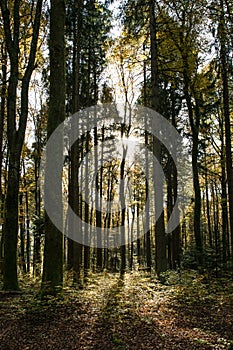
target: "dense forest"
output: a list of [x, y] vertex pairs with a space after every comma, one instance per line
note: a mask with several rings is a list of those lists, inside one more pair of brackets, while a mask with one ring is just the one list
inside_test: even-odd
[[[169, 0], [95, 0], [0, 0], [0, 48], [1, 52], [0, 81], [0, 288], [0, 349], [233, 349], [233, 335], [231, 327], [233, 320], [233, 169], [232, 165], [233, 75], [233, 0]], [[67, 331], [68, 338], [58, 335]]]

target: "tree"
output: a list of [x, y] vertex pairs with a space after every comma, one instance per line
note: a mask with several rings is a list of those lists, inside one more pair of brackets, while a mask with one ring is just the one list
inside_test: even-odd
[[[158, 60], [157, 37], [157, 31], [155, 13], [155, 0], [150, 0], [150, 8], [149, 12], [150, 24], [151, 62], [151, 77], [152, 99], [152, 107], [155, 111], [159, 111], [159, 96], [158, 73]], [[156, 254], [156, 269], [158, 276], [162, 272], [166, 271], [167, 267], [166, 252], [165, 231], [164, 220], [164, 210], [161, 214], [157, 220], [155, 228]], [[153, 137], [153, 151], [158, 160], [161, 162], [161, 145], [160, 141]], [[157, 195], [159, 196], [154, 199], [163, 202], [163, 197], [162, 192], [160, 194], [156, 193], [156, 197]], [[157, 184], [156, 189], [158, 193], [159, 187]], [[155, 179], [157, 175], [155, 172]]]
[[4, 209], [5, 195], [3, 189], [3, 183], [2, 179], [4, 158], [4, 141], [5, 131], [4, 133], [6, 118], [5, 111], [6, 107], [6, 103], [7, 81], [7, 54], [5, 44], [3, 41], [1, 44], [2, 65], [1, 80], [2, 87], [1, 90], [0, 118], [0, 216], [2, 223], [2, 233], [0, 241], [0, 275], [3, 271], [2, 270], [3, 253], [4, 235], [4, 228], [3, 224], [4, 214]]
[[[13, 29], [12, 29], [10, 17], [10, 5], [7, 0], [3, 0], [0, 5], [3, 19], [5, 40], [10, 64], [10, 73], [8, 86], [7, 105], [7, 135], [9, 155], [8, 182], [6, 197], [6, 210], [4, 231], [4, 284], [3, 288], [7, 290], [18, 290], [17, 267], [17, 248], [18, 226], [18, 200], [19, 190], [20, 168], [20, 161], [22, 149], [24, 141], [28, 114], [28, 97], [29, 85], [32, 73], [35, 68], [35, 64], [39, 32], [42, 7], [42, 0], [37, 0], [36, 7], [32, 7], [32, 29], [28, 23], [28, 31], [32, 31], [32, 37], [28, 54], [28, 59], [25, 63], [26, 67], [22, 75], [21, 84], [19, 87], [20, 50], [20, 29], [21, 13], [20, 0], [15, 0], [13, 6]], [[20, 89], [20, 113], [17, 112], [17, 100], [18, 89]]]
[[[171, 1], [170, 3], [163, 1], [165, 6], [161, 7], [158, 3], [158, 8], [161, 16], [164, 20], [169, 37], [173, 43], [175, 51], [177, 54], [181, 63], [177, 69], [181, 74], [183, 82], [183, 92], [186, 103], [191, 130], [192, 142], [192, 167], [193, 171], [194, 203], [194, 233], [196, 245], [196, 257], [199, 265], [202, 265], [203, 259], [202, 255], [203, 251], [203, 245], [201, 231], [201, 197], [198, 162], [199, 152], [199, 137], [201, 117], [202, 93], [199, 88], [200, 78], [198, 74], [198, 68], [201, 62], [198, 47], [200, 39], [198, 35], [201, 24], [200, 8], [203, 10], [203, 2], [198, 2], [194, 3], [189, 1]], [[202, 17], [206, 13], [202, 10]]]
[[220, 13], [218, 29], [218, 33], [220, 44], [220, 58], [221, 74], [223, 90], [223, 109], [225, 125], [225, 136], [226, 158], [226, 165], [227, 177], [228, 189], [229, 207], [230, 221], [231, 243], [231, 251], [233, 256], [233, 178], [232, 157], [231, 134], [230, 110], [229, 103], [228, 70], [229, 72], [228, 63], [228, 56], [226, 44], [227, 38], [225, 22], [224, 1], [222, 0], [220, 2], [220, 10], [219, 8]]
[[42, 263], [41, 254], [41, 240], [42, 234], [44, 230], [44, 217], [42, 212], [41, 197], [41, 190], [39, 182], [40, 176], [40, 171], [42, 152], [44, 148], [46, 140], [46, 134], [47, 112], [47, 106], [42, 105], [38, 114], [35, 110], [32, 113], [33, 117], [33, 121], [35, 132], [35, 141], [32, 146], [33, 148], [31, 156], [34, 164], [34, 179], [35, 189], [34, 194], [35, 206], [35, 210], [33, 224], [34, 241], [33, 246], [33, 273], [36, 277], [41, 275], [41, 261]]
[[[47, 129], [47, 138], [49, 138], [58, 125], [59, 125], [65, 120], [65, 38], [64, 34], [65, 22], [65, 0], [52, 0], [51, 3], [50, 26], [50, 40], [49, 44], [50, 56], [50, 86], [49, 107], [49, 111]], [[50, 295], [48, 294], [54, 295], [61, 291], [63, 278], [63, 239], [62, 234], [46, 214], [45, 219], [45, 237], [44, 258], [43, 273], [41, 291], [43, 296]], [[60, 178], [59, 188], [60, 198], [54, 197], [54, 205], [59, 208], [59, 215], [62, 214], [62, 179]], [[58, 150], [54, 150], [54, 159], [48, 158], [46, 166], [48, 166], [49, 161], [56, 161], [56, 159], [63, 159], [63, 141], [61, 138], [61, 144]], [[49, 176], [51, 174], [45, 173], [45, 176]]]
[[[72, 2], [70, 10], [73, 18], [71, 33], [73, 41], [72, 50], [72, 89], [70, 105], [71, 103], [71, 111], [73, 114], [80, 110], [81, 103], [80, 94], [81, 76], [80, 71], [81, 59], [80, 61], [83, 35], [83, 0], [81, 0]], [[71, 148], [70, 156], [71, 160], [70, 165], [69, 194], [69, 203], [78, 216], [79, 214], [80, 200], [78, 184], [78, 169], [77, 165], [79, 161], [79, 146], [76, 142]], [[73, 281], [76, 283], [80, 283], [81, 266], [83, 248], [81, 244], [72, 240], [71, 238], [68, 238], [68, 267], [69, 269], [73, 268]], [[75, 120], [73, 128], [78, 128], [76, 121]], [[73, 222], [69, 222], [68, 225], [73, 225]]]

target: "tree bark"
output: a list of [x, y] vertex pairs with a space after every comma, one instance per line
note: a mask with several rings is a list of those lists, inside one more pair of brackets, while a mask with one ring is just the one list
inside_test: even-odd
[[229, 210], [230, 225], [231, 241], [231, 256], [233, 256], [233, 176], [232, 165], [231, 142], [231, 126], [230, 119], [229, 98], [228, 75], [228, 70], [226, 42], [226, 30], [224, 20], [225, 22], [224, 13], [224, 7], [223, 0], [220, 0], [220, 20], [218, 34], [219, 32], [220, 48], [221, 74], [222, 79], [223, 93], [223, 109], [225, 124], [225, 137], [226, 159], [226, 164], [227, 180], [228, 188]]
[[[158, 75], [158, 61], [157, 38], [156, 40], [157, 32], [155, 14], [155, 0], [150, 0], [150, 31], [151, 53], [151, 73], [152, 95], [152, 109], [158, 112], [159, 108], [159, 98]], [[157, 221], [155, 227], [156, 256], [156, 269], [158, 276], [167, 269], [167, 264], [165, 235], [164, 214], [163, 210], [161, 214]], [[159, 161], [161, 160], [161, 143], [153, 137], [153, 152]], [[163, 201], [163, 198], [159, 198], [160, 201]], [[156, 178], [156, 174], [154, 174], [154, 178]], [[162, 192], [160, 197], [163, 197]], [[155, 187], [158, 188], [158, 186]]]
[[13, 32], [11, 28], [10, 14], [6, 0], [2, 0], [0, 4], [3, 20], [5, 39], [10, 61], [10, 74], [8, 86], [7, 107], [7, 135], [9, 152], [8, 185], [6, 195], [6, 212], [4, 232], [5, 241], [4, 250], [4, 269], [3, 288], [7, 290], [18, 290], [17, 267], [17, 250], [18, 228], [18, 197], [19, 193], [20, 163], [21, 153], [24, 140], [28, 113], [28, 94], [30, 78], [34, 68], [39, 32], [42, 4], [42, 0], [37, 1], [36, 9], [33, 26], [33, 30], [30, 51], [27, 65], [22, 80], [20, 107], [20, 111], [18, 127], [16, 122], [17, 114], [16, 108], [17, 104], [17, 92], [19, 76], [19, 39], [20, 17], [20, 0], [14, 0], [13, 20], [14, 20]]
[[[49, 112], [47, 130], [47, 137], [49, 138], [58, 125], [59, 125], [65, 120], [65, 42], [64, 38], [65, 18], [65, 0], [51, 0], [50, 29], [50, 42], [49, 46], [50, 54], [50, 91]], [[55, 295], [61, 291], [63, 279], [63, 238], [61, 233], [46, 214], [45, 219], [45, 236], [44, 259], [42, 284], [41, 288], [42, 296], [51, 295]], [[62, 217], [62, 180], [60, 177], [59, 182], [59, 198], [55, 198], [56, 201], [61, 201], [61, 203], [53, 203], [61, 212]], [[54, 153], [54, 160], [56, 163], [56, 157], [63, 157], [63, 149], [62, 145], [63, 141], [61, 135], [61, 146]], [[47, 177], [49, 174], [45, 174]]]

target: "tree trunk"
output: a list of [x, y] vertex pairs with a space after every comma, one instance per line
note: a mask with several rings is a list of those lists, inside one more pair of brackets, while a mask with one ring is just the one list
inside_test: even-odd
[[[1, 49], [2, 59], [2, 74], [1, 81], [2, 85], [1, 92], [0, 117], [0, 216], [1, 222], [4, 218], [5, 206], [5, 195], [3, 191], [2, 184], [2, 177], [3, 155], [3, 142], [4, 128], [6, 116], [5, 113], [6, 104], [7, 82], [7, 54], [5, 46], [5, 44], [3, 44]], [[3, 271], [2, 266], [3, 268], [3, 258], [4, 236], [4, 224], [2, 224], [2, 232], [0, 240], [0, 275], [1, 275]]]
[[230, 118], [229, 99], [228, 76], [227, 60], [226, 37], [226, 30], [224, 20], [225, 22], [224, 13], [224, 7], [223, 0], [220, 0], [220, 9], [221, 13], [220, 18], [219, 29], [218, 34], [219, 32], [220, 46], [221, 44], [220, 50], [221, 72], [223, 91], [223, 109], [225, 124], [225, 136], [226, 158], [226, 167], [228, 188], [229, 210], [230, 222], [231, 244], [231, 256], [233, 256], [233, 176], [232, 165], [231, 142], [231, 127]]
[[20, 214], [20, 260], [20, 267], [24, 274], [25, 272], [26, 274], [26, 270], [25, 253], [25, 219], [23, 201], [23, 191], [19, 196]]
[[[27, 273], [30, 273], [30, 268], [31, 264], [30, 257], [31, 244], [30, 233], [30, 224], [29, 207], [29, 201], [28, 194], [26, 191], [25, 196], [25, 207], [26, 213], [25, 211], [26, 217], [26, 261]], [[39, 267], [40, 269], [40, 264]]]
[[[156, 40], [157, 32], [155, 14], [155, 0], [150, 0], [150, 31], [151, 53], [151, 74], [152, 96], [152, 109], [158, 112], [159, 108], [158, 79], [158, 61], [157, 38]], [[159, 277], [160, 273], [166, 271], [167, 267], [166, 248], [165, 235], [164, 214], [164, 210], [161, 214], [157, 221], [155, 227], [156, 256], [156, 270]], [[153, 137], [153, 152], [159, 161], [161, 161], [161, 143]], [[158, 198], [155, 198], [163, 202], [163, 195], [162, 190]], [[154, 174], [154, 178], [156, 178], [157, 174]], [[159, 185], [155, 187], [158, 189]]]
[[18, 285], [17, 270], [17, 249], [18, 227], [18, 196], [16, 196], [16, 190], [20, 191], [19, 190], [19, 179], [20, 167], [19, 154], [15, 155], [11, 153], [9, 159], [7, 196], [6, 199], [6, 205], [5, 228], [4, 257], [4, 290], [15, 290], [19, 289]]
[[188, 73], [188, 66], [187, 57], [183, 57], [184, 69], [183, 75], [184, 77], [184, 95], [186, 100], [188, 111], [189, 118], [192, 134], [192, 160], [193, 180], [194, 192], [195, 196], [194, 211], [194, 232], [196, 248], [196, 259], [199, 266], [203, 266], [203, 245], [202, 240], [200, 223], [201, 217], [201, 195], [199, 179], [198, 158], [199, 153], [198, 149], [199, 145], [199, 132], [200, 116], [199, 101], [196, 97], [195, 101], [196, 103], [195, 114], [195, 118], [192, 103], [190, 91], [190, 83]]
[[121, 224], [120, 228], [121, 236], [121, 245], [120, 249], [121, 255], [121, 261], [120, 272], [122, 276], [125, 273], [126, 269], [126, 255], [125, 234], [125, 218], [126, 214], [125, 203], [125, 188], [124, 184], [125, 174], [125, 162], [127, 151], [127, 145], [125, 148], [123, 145], [123, 151], [122, 158], [120, 166], [120, 193], [121, 213]]
[[[58, 125], [64, 121], [65, 117], [65, 42], [64, 38], [65, 16], [65, 4], [64, 0], [51, 0], [50, 29], [50, 43], [49, 47], [50, 51], [50, 93], [49, 112], [47, 130], [47, 137], [49, 138]], [[44, 259], [42, 285], [42, 296], [50, 295], [54, 295], [62, 289], [63, 271], [63, 239], [62, 234], [52, 222], [46, 212], [45, 219], [45, 236]], [[60, 177], [59, 182], [59, 198], [56, 197], [54, 205], [58, 207], [59, 213], [62, 217], [62, 180]], [[54, 160], [56, 163], [56, 159], [63, 159], [63, 141], [61, 135], [61, 144], [59, 149], [54, 152]], [[52, 161], [51, 159], [47, 159], [47, 162]], [[50, 176], [46, 172], [45, 176]]]
[[220, 128], [221, 150], [221, 197], [222, 219], [222, 247], [223, 253], [222, 251], [223, 263], [225, 264], [230, 255], [229, 234], [228, 214], [227, 197], [227, 193], [226, 172], [226, 165], [225, 154], [224, 133], [223, 124], [220, 120], [219, 125], [220, 123]]
[[7, 134], [9, 153], [8, 184], [6, 196], [6, 214], [4, 232], [5, 243], [4, 250], [4, 269], [3, 288], [9, 290], [18, 290], [17, 267], [17, 249], [18, 227], [18, 204], [21, 150], [24, 142], [28, 111], [28, 93], [30, 80], [34, 67], [39, 33], [42, 4], [42, 0], [37, 0], [36, 9], [33, 25], [33, 30], [31, 44], [28, 61], [22, 80], [20, 103], [20, 110], [18, 128], [17, 127], [17, 113], [16, 109], [17, 105], [17, 93], [19, 74], [19, 49], [20, 9], [20, 0], [14, 0], [14, 28], [12, 33], [11, 27], [10, 14], [6, 0], [2, 0], [0, 4], [3, 19], [5, 39], [10, 61], [10, 74], [8, 87], [7, 106]]

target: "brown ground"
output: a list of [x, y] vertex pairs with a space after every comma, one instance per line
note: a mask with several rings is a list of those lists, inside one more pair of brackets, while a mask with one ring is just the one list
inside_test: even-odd
[[42, 302], [30, 291], [28, 285], [22, 294], [11, 295], [0, 292], [0, 350], [94, 350], [123, 350], [146, 349], [151, 350], [160, 349], [164, 350], [168, 349], [172, 350], [181, 349], [185, 350], [212, 349], [233, 349], [233, 281], [229, 276], [218, 280], [213, 278], [210, 280], [205, 277], [196, 275], [192, 272], [186, 272], [179, 276], [174, 273], [170, 275], [165, 286], [150, 277], [137, 274], [126, 274], [124, 281], [116, 275], [97, 275], [91, 277], [86, 287], [78, 292], [66, 286], [63, 300], [52, 300], [48, 302]]

